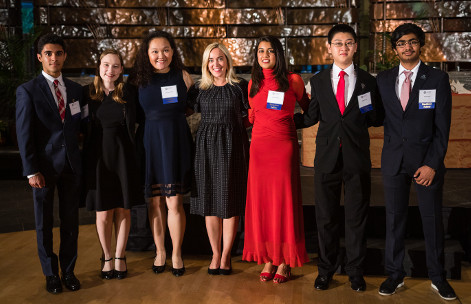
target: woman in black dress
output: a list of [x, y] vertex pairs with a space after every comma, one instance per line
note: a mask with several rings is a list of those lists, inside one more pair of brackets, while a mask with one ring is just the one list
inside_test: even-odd
[[156, 255], [152, 268], [157, 275], [165, 270], [166, 252], [164, 239], [167, 223], [168, 225], [173, 247], [172, 254], [172, 275], [181, 276], [185, 271], [181, 250], [186, 222], [185, 212], [183, 208], [183, 195], [190, 191], [191, 181], [192, 149], [193, 144], [190, 130], [185, 117], [187, 92], [193, 81], [183, 65], [173, 38], [170, 34], [164, 31], [156, 31], [150, 33], [144, 40], [137, 55], [132, 76], [131, 82], [139, 87], [139, 102], [145, 114], [144, 142], [145, 156], [145, 195], [148, 200], [149, 219], [156, 247]]
[[[126, 278], [127, 272], [125, 250], [130, 228], [130, 207], [143, 202], [138, 179], [136, 159], [134, 145], [134, 137], [136, 110], [136, 90], [130, 86], [123, 83], [123, 61], [121, 56], [116, 50], [105, 50], [101, 55], [93, 83], [84, 87], [84, 93], [87, 103], [89, 114], [86, 126], [83, 156], [84, 156], [86, 205], [88, 210], [96, 210], [96, 223], [97, 231], [102, 250], [102, 267], [101, 274], [103, 278], [108, 279], [115, 277], [119, 279]], [[112, 264], [111, 243], [113, 224], [115, 228], [116, 243], [115, 264]]]
[[[213, 275], [220, 274], [226, 275], [231, 273], [231, 251], [237, 230], [240, 215], [244, 214], [246, 198], [246, 192], [248, 168], [248, 138], [244, 123], [244, 119], [247, 115], [248, 104], [247, 81], [236, 78], [232, 64], [232, 59], [229, 52], [225, 46], [219, 43], [212, 43], [205, 50], [203, 56], [201, 81], [190, 90], [189, 104], [195, 111], [201, 113], [201, 121], [196, 135], [195, 174], [194, 185], [191, 200], [191, 213], [205, 216], [206, 227], [213, 253], [213, 257], [208, 269], [208, 273]], [[223, 242], [221, 253], [221, 238]]]

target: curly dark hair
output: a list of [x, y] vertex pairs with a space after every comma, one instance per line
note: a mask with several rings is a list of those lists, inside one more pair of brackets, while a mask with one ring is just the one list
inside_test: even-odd
[[425, 35], [424, 31], [420, 27], [415, 24], [411, 23], [404, 23], [396, 28], [391, 35], [390, 42], [391, 40], [391, 46], [394, 51], [396, 48], [396, 44], [397, 42], [402, 36], [410, 34], [415, 34], [415, 35], [419, 41], [421, 47], [425, 45]]
[[171, 59], [170, 68], [172, 69], [183, 70], [187, 70], [183, 64], [174, 39], [170, 33], [164, 31], [158, 30], [149, 33], [144, 39], [136, 56], [135, 62], [129, 77], [128, 81], [132, 84], [137, 86], [144, 87], [149, 83], [152, 76], [154, 72], [154, 68], [150, 62], [148, 52], [149, 45], [152, 40], [156, 38], [164, 38], [168, 41], [173, 52], [172, 61]]
[[262, 80], [264, 79], [263, 70], [258, 61], [258, 57], [257, 55], [259, 46], [261, 42], [269, 42], [274, 50], [275, 54], [276, 62], [274, 68], [275, 81], [277, 82], [278, 86], [278, 91], [286, 92], [289, 88], [289, 84], [288, 75], [289, 73], [286, 62], [283, 49], [281, 42], [277, 38], [273, 36], [268, 35], [260, 37], [258, 41], [254, 50], [254, 61], [252, 69], [252, 76], [251, 74], [252, 83], [250, 92], [249, 96], [253, 97], [257, 94], [260, 89], [260, 85]]

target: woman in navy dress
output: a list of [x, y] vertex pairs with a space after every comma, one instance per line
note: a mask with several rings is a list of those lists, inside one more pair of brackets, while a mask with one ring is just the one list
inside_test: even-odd
[[[196, 149], [194, 165], [195, 169], [195, 183], [191, 198], [191, 213], [204, 216], [208, 235], [213, 253], [213, 257], [207, 272], [212, 275], [222, 274], [227, 275], [231, 273], [231, 250], [237, 230], [240, 216], [244, 214], [246, 195], [249, 144], [246, 130], [244, 126], [244, 117], [248, 124], [247, 116], [248, 102], [247, 81], [236, 78], [232, 65], [232, 60], [229, 52], [225, 46], [219, 43], [212, 43], [205, 50], [203, 56], [201, 81], [190, 90], [189, 105], [197, 112], [201, 112], [201, 121], [196, 136]], [[221, 238], [223, 242], [221, 251]]]
[[[132, 206], [143, 202], [140, 186], [138, 182], [137, 164], [134, 146], [134, 133], [136, 117], [136, 107], [137, 97], [136, 90], [132, 87], [123, 83], [123, 61], [121, 56], [116, 50], [106, 50], [101, 54], [94, 82], [84, 87], [84, 94], [89, 111], [88, 119], [85, 130], [83, 156], [86, 204], [88, 210], [96, 210], [96, 222], [97, 232], [102, 249], [102, 265], [101, 276], [106, 279], [116, 278], [123, 279], [127, 274], [125, 251], [130, 229], [130, 210]], [[115, 228], [116, 248], [114, 266], [111, 252], [111, 244], [113, 223]]]
[[191, 184], [192, 160], [192, 137], [185, 117], [187, 93], [188, 89], [193, 83], [190, 75], [186, 72], [172, 36], [164, 31], [157, 31], [151, 33], [145, 38], [137, 55], [131, 81], [139, 87], [139, 102], [145, 114], [144, 144], [145, 154], [145, 195], [148, 200], [148, 207], [149, 219], [156, 247], [156, 255], [152, 268], [155, 273], [161, 273], [165, 270], [166, 253], [164, 240], [167, 222], [173, 246], [172, 257], [172, 273], [176, 276], [182, 276], [185, 270], [182, 258], [181, 248], [185, 229], [186, 219], [182, 203], [182, 195], [189, 192]]

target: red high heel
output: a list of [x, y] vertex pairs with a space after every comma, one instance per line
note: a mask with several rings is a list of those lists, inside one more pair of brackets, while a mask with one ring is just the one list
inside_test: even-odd
[[291, 270], [290, 266], [286, 266], [287, 268], [287, 274], [286, 276], [278, 274], [275, 274], [274, 279], [273, 277], [273, 282], [279, 284], [283, 283], [288, 282], [291, 276]]
[[260, 281], [262, 282], [266, 282], [272, 280], [275, 276], [276, 270], [277, 272], [277, 268], [275, 265], [272, 270], [272, 272], [262, 272], [260, 275]]

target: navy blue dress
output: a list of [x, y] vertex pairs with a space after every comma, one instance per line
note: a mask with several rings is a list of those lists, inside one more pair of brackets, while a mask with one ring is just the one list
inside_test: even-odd
[[[187, 88], [183, 78], [182, 71], [172, 69], [167, 73], [155, 73], [148, 85], [139, 88], [139, 101], [145, 115], [144, 145], [145, 151], [145, 197], [162, 196], [172, 196], [189, 192], [191, 184], [192, 160], [192, 136], [185, 116], [187, 93]], [[164, 103], [161, 88], [173, 85], [177, 86], [178, 98], [170, 103]]]

